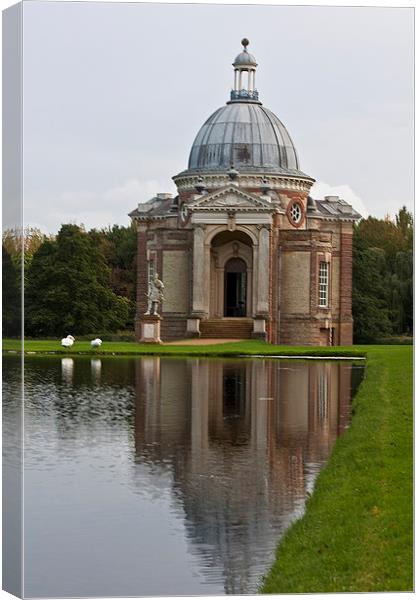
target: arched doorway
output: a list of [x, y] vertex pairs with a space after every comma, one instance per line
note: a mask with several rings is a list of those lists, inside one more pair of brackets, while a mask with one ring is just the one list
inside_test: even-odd
[[253, 294], [254, 284], [253, 261], [253, 242], [250, 236], [244, 232], [239, 230], [232, 231], [224, 230], [218, 233], [211, 239], [210, 258], [209, 315], [210, 319], [227, 317], [232, 318], [244, 317], [248, 318], [252, 317], [253, 310]]
[[244, 260], [238, 257], [233, 257], [226, 262], [224, 272], [224, 317], [245, 317], [247, 313], [246, 301], [247, 297], [247, 266]]

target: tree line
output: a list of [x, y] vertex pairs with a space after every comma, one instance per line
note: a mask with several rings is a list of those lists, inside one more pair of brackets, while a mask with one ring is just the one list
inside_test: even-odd
[[399, 211], [394, 220], [369, 217], [358, 222], [354, 227], [353, 250], [353, 302], [354, 336], [355, 342], [362, 343], [374, 342], [392, 336], [411, 336], [413, 332], [413, 215], [403, 206]]
[[[16, 231], [8, 230], [3, 235], [3, 336], [18, 336], [20, 332], [19, 308], [22, 271], [24, 275], [25, 311], [25, 335], [32, 337], [60, 337], [70, 332], [76, 335], [106, 333], [133, 329], [134, 324], [136, 285], [136, 232], [134, 227], [115, 226], [99, 230], [95, 229], [88, 231], [77, 225], [65, 224], [56, 236], [47, 236], [33, 228], [26, 229], [22, 238]], [[372, 343], [392, 336], [413, 335], [413, 215], [403, 206], [393, 220], [370, 217], [361, 220], [354, 226], [353, 259], [353, 299], [354, 339], [356, 343]], [[22, 251], [24, 251], [24, 269], [22, 269]]]
[[[25, 334], [30, 337], [60, 337], [70, 332], [79, 335], [95, 333], [109, 333], [133, 328], [135, 308], [136, 245], [136, 230], [132, 227], [114, 226], [106, 229], [85, 231], [83, 227], [71, 224], [64, 224], [56, 236], [44, 236], [38, 229], [29, 229], [24, 232], [24, 278]], [[3, 234], [3, 336], [19, 336], [20, 320], [16, 307], [20, 302], [22, 250], [17, 232], [8, 230]]]

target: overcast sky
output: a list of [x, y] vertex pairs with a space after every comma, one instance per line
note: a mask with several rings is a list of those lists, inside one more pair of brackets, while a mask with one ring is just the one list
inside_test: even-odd
[[256, 83], [262, 102], [284, 122], [297, 148], [302, 170], [318, 180], [311, 194], [316, 197], [335, 192], [358, 208], [376, 216], [394, 215], [404, 203], [413, 210], [413, 10], [405, 8], [382, 8], [191, 5], [32, 2], [24, 4], [24, 174], [26, 223], [54, 233], [63, 222], [85, 223], [87, 228], [129, 223], [128, 212], [157, 192], [176, 192], [171, 177], [186, 168], [190, 149], [197, 131], [211, 113], [227, 101], [233, 81], [232, 59], [241, 51], [240, 40], [246, 35], [250, 40], [249, 50], [256, 56], [258, 64]]

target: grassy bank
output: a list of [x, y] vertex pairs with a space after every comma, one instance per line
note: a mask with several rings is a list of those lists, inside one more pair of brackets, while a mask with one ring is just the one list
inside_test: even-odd
[[412, 348], [407, 346], [366, 346], [368, 358], [365, 378], [353, 402], [354, 412], [350, 429], [338, 440], [326, 467], [318, 477], [313, 496], [308, 500], [306, 515], [289, 529], [279, 545], [274, 563], [261, 588], [264, 593], [394, 591], [413, 590], [412, 508]]
[[[25, 353], [53, 353], [71, 356], [81, 354], [104, 355], [143, 355], [147, 354], [172, 355], [230, 356], [249, 354], [274, 355], [279, 354], [292, 356], [297, 355], [326, 356], [365, 356], [366, 352], [365, 347], [314, 347], [274, 346], [257, 340], [253, 340], [201, 346], [195, 345], [140, 344], [133, 342], [106, 342], [98, 349], [92, 350], [89, 341], [76, 341], [71, 349], [63, 348], [58, 340], [25, 340]], [[3, 352], [21, 352], [21, 344], [20, 340], [4, 339], [3, 344]]]

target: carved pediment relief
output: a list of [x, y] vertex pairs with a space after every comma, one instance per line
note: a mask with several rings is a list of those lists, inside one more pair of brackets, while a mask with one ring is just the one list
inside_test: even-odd
[[254, 207], [256, 203], [249, 200], [249, 199], [242, 196], [238, 196], [233, 194], [227, 194], [219, 198], [213, 200], [212, 204], [213, 206], [230, 207], [240, 207], [238, 206], [247, 207]]
[[239, 211], [243, 210], [246, 211], [250, 210], [254, 211], [273, 212], [277, 209], [275, 206], [263, 199], [255, 195], [243, 191], [233, 186], [229, 187], [201, 197], [189, 204], [190, 210], [194, 210]]

